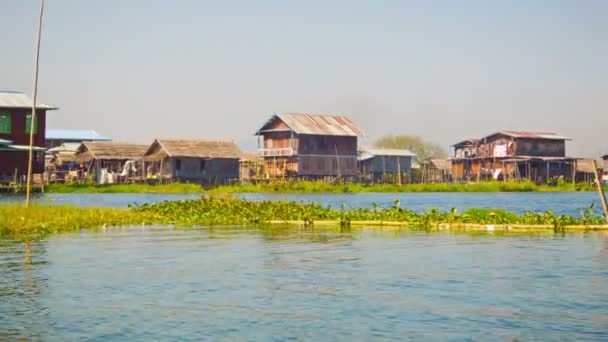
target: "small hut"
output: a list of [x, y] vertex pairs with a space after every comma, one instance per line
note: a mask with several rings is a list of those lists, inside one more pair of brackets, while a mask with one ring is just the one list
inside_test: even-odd
[[257, 180], [263, 175], [264, 171], [264, 159], [255, 153], [243, 153], [240, 159], [240, 181], [248, 181]]
[[371, 148], [363, 148], [360, 152], [358, 157], [359, 161], [360, 174], [364, 179], [368, 179], [373, 182], [384, 182], [389, 181], [393, 182], [400, 178], [398, 176], [403, 176], [411, 170], [412, 166], [412, 160], [415, 154], [407, 149], [393, 149]]
[[45, 168], [49, 175], [48, 182], [61, 182], [79, 179], [81, 175], [82, 168], [76, 158], [76, 154], [81, 143], [64, 143], [61, 145], [47, 150]]
[[143, 172], [142, 161], [148, 145], [138, 144], [110, 142], [83, 142], [78, 149], [76, 155], [76, 161], [82, 163], [87, 173], [87, 177], [92, 178], [97, 184], [114, 183], [125, 183], [140, 177]]
[[428, 159], [422, 163], [422, 181], [427, 183], [442, 182], [447, 182], [451, 181], [452, 163], [449, 159]]
[[147, 149], [145, 156], [146, 170], [148, 177], [171, 181], [192, 182], [203, 184], [222, 184], [232, 180], [238, 180], [240, 171], [239, 161], [242, 153], [235, 143], [230, 141], [217, 141], [194, 139], [156, 139]]

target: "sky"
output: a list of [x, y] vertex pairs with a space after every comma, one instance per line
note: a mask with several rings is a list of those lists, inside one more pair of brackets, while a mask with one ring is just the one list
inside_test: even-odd
[[[482, 136], [504, 129], [557, 132], [572, 138], [566, 152], [573, 156], [598, 156], [608, 152], [608, 0], [414, 1], [362, 0], [254, 0], [173, 0], [46, 0], [41, 53], [39, 91], [40, 101], [60, 107], [48, 115], [48, 127], [93, 129], [116, 140], [149, 143], [156, 137], [223, 139], [235, 140], [244, 150], [255, 150], [257, 139], [252, 135], [273, 113], [288, 112], [339, 114], [350, 116], [366, 133], [364, 145], [385, 134], [419, 135], [446, 147], [465, 138]], [[0, 10], [0, 89], [31, 93], [39, 0], [0, 0]]]

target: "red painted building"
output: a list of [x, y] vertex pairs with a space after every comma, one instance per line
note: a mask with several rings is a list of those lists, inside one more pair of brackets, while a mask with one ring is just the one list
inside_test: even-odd
[[[32, 106], [32, 100], [26, 95], [20, 92], [0, 91], [0, 182], [5, 182], [14, 179], [15, 175], [21, 177], [27, 174], [31, 116]], [[36, 114], [33, 141], [34, 151], [33, 166], [32, 170], [34, 174], [41, 174], [44, 170], [44, 155], [46, 120], [46, 111], [57, 109], [51, 106], [39, 104], [36, 109]]]

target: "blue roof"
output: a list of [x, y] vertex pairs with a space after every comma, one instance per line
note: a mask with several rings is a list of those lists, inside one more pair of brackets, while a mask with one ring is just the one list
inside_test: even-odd
[[46, 128], [46, 140], [61, 140], [84, 141], [111, 141], [111, 138], [99, 135], [96, 131], [92, 130], [65, 129], [64, 129], [54, 129]]

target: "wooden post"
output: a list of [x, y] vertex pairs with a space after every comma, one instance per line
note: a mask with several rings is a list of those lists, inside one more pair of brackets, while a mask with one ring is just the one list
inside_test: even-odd
[[572, 176], [572, 184], [573, 190], [576, 190], [576, 174], [577, 162], [574, 158], [571, 163], [571, 168], [572, 168], [571, 172]]
[[397, 157], [397, 185], [402, 185], [401, 178], [400, 158], [398, 155]]
[[33, 96], [29, 134], [29, 141], [28, 164], [26, 184], [26, 208], [30, 206], [30, 198], [32, 181], [33, 155], [34, 129], [37, 128], [36, 121], [36, 107], [37, 101], [38, 81], [39, 69], [40, 49], [42, 32], [42, 28], [44, 8], [44, 0], [40, 0], [40, 6], [37, 35], [36, 46], [35, 63], [33, 89]]
[[602, 204], [605, 218], [605, 219], [608, 224], [608, 205], [606, 197], [604, 191], [602, 181], [599, 177], [598, 170], [597, 162], [594, 158], [593, 161], [593, 168], [595, 179], [595, 181]]

